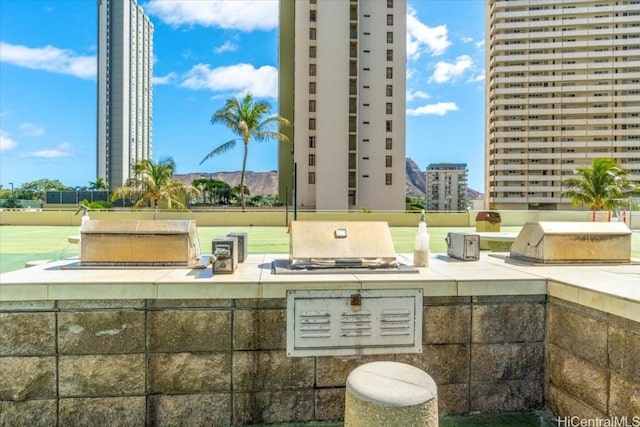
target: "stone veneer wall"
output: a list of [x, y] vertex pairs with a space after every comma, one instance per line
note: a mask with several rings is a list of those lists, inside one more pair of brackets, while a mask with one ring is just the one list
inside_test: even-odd
[[[424, 314], [424, 353], [359, 357], [286, 357], [286, 300], [151, 300], [3, 302], [0, 308], [0, 425], [52, 426], [57, 425], [232, 425], [343, 419], [345, 378], [357, 366], [374, 360], [392, 360], [409, 363], [425, 370], [437, 381], [441, 414], [463, 414], [471, 412], [507, 412], [541, 408], [544, 404], [545, 366], [546, 295], [531, 296], [487, 297], [425, 297]], [[576, 359], [568, 352], [560, 351], [560, 344], [552, 344], [552, 394], [556, 393], [557, 365]], [[626, 339], [621, 329], [609, 327], [608, 341]], [[639, 374], [636, 366], [627, 369]]]
[[547, 395], [548, 405], [552, 412], [561, 419], [576, 417], [583, 419], [627, 418], [627, 425], [637, 425], [640, 420], [640, 324], [629, 320], [563, 300], [551, 298], [549, 303], [548, 364], [548, 386]]

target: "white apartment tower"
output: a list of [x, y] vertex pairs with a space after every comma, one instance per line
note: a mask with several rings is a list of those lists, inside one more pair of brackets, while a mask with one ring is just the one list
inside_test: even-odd
[[[292, 122], [292, 127], [285, 130], [293, 144], [281, 143], [279, 148], [279, 193], [282, 200], [288, 193], [290, 202], [295, 187], [297, 207], [321, 210], [405, 210], [405, 173], [406, 0], [280, 0], [279, 93], [279, 114]], [[293, 179], [294, 163], [297, 180]]]
[[151, 157], [152, 127], [152, 109], [153, 25], [135, 0], [98, 0], [98, 31], [97, 162], [97, 176], [105, 179], [111, 190], [121, 186], [132, 176], [134, 165], [138, 162]]
[[640, 180], [640, 1], [636, 0], [488, 0], [486, 4], [486, 156], [485, 195], [490, 209], [563, 209], [570, 206], [572, 200], [561, 197], [565, 189], [563, 182], [579, 167], [589, 166], [594, 158], [613, 157], [636, 180]]
[[439, 163], [427, 165], [426, 173], [426, 209], [429, 211], [466, 211], [466, 197], [468, 178], [468, 170], [466, 164], [458, 163]]

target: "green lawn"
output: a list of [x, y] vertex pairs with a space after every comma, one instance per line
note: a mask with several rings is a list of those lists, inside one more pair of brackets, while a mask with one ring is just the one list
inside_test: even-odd
[[[23, 268], [26, 262], [36, 260], [56, 260], [78, 256], [78, 245], [69, 243], [68, 236], [79, 235], [79, 227], [51, 226], [0, 226], [0, 273], [11, 271]], [[202, 254], [211, 253], [211, 240], [218, 236], [223, 236], [230, 232], [248, 232], [249, 253], [289, 253], [289, 237], [287, 229], [283, 227], [199, 227], [198, 232]], [[430, 249], [432, 253], [446, 253], [447, 249], [445, 239], [448, 232], [472, 232], [476, 229], [469, 227], [429, 227], [428, 231], [430, 236]], [[391, 227], [391, 233], [396, 252], [401, 253], [409, 253], [413, 251], [413, 244], [417, 227]], [[632, 256], [640, 258], [640, 233], [634, 232], [632, 239]], [[513, 232], [518, 232], [521, 227], [502, 227], [500, 231]]]

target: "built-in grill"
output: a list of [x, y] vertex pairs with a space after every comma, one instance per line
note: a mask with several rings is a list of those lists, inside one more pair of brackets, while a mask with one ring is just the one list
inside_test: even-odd
[[277, 273], [312, 271], [338, 272], [351, 271], [416, 271], [414, 269], [398, 262], [389, 228], [387, 222], [344, 221], [293, 221], [290, 226], [290, 251], [288, 260], [275, 260], [272, 272]]
[[631, 232], [625, 223], [619, 222], [527, 222], [522, 229], [513, 243], [507, 261], [518, 262], [525, 262], [533, 264], [618, 264], [631, 262]]

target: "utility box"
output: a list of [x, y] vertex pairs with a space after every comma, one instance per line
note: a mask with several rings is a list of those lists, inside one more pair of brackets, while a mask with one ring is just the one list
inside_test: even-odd
[[238, 262], [243, 263], [247, 259], [248, 255], [248, 233], [244, 232], [235, 232], [231, 233], [228, 233], [227, 236], [232, 237], [236, 237], [238, 241]]
[[480, 254], [480, 239], [479, 235], [470, 233], [457, 233], [449, 232], [446, 239], [447, 245], [447, 252], [448, 256], [465, 261], [475, 261], [479, 260]]
[[476, 216], [476, 231], [481, 232], [499, 232], [501, 229], [501, 217], [499, 212], [489, 211], [480, 211]]
[[422, 330], [423, 294], [421, 289], [404, 289], [370, 290], [356, 289], [352, 290], [287, 290], [287, 357], [325, 356], [357, 356], [375, 354], [422, 353]]
[[215, 259], [212, 266], [213, 274], [219, 273], [226, 274], [233, 273], [237, 267], [238, 263], [238, 240], [236, 237], [228, 236], [221, 236], [213, 239], [212, 244], [212, 255]]

